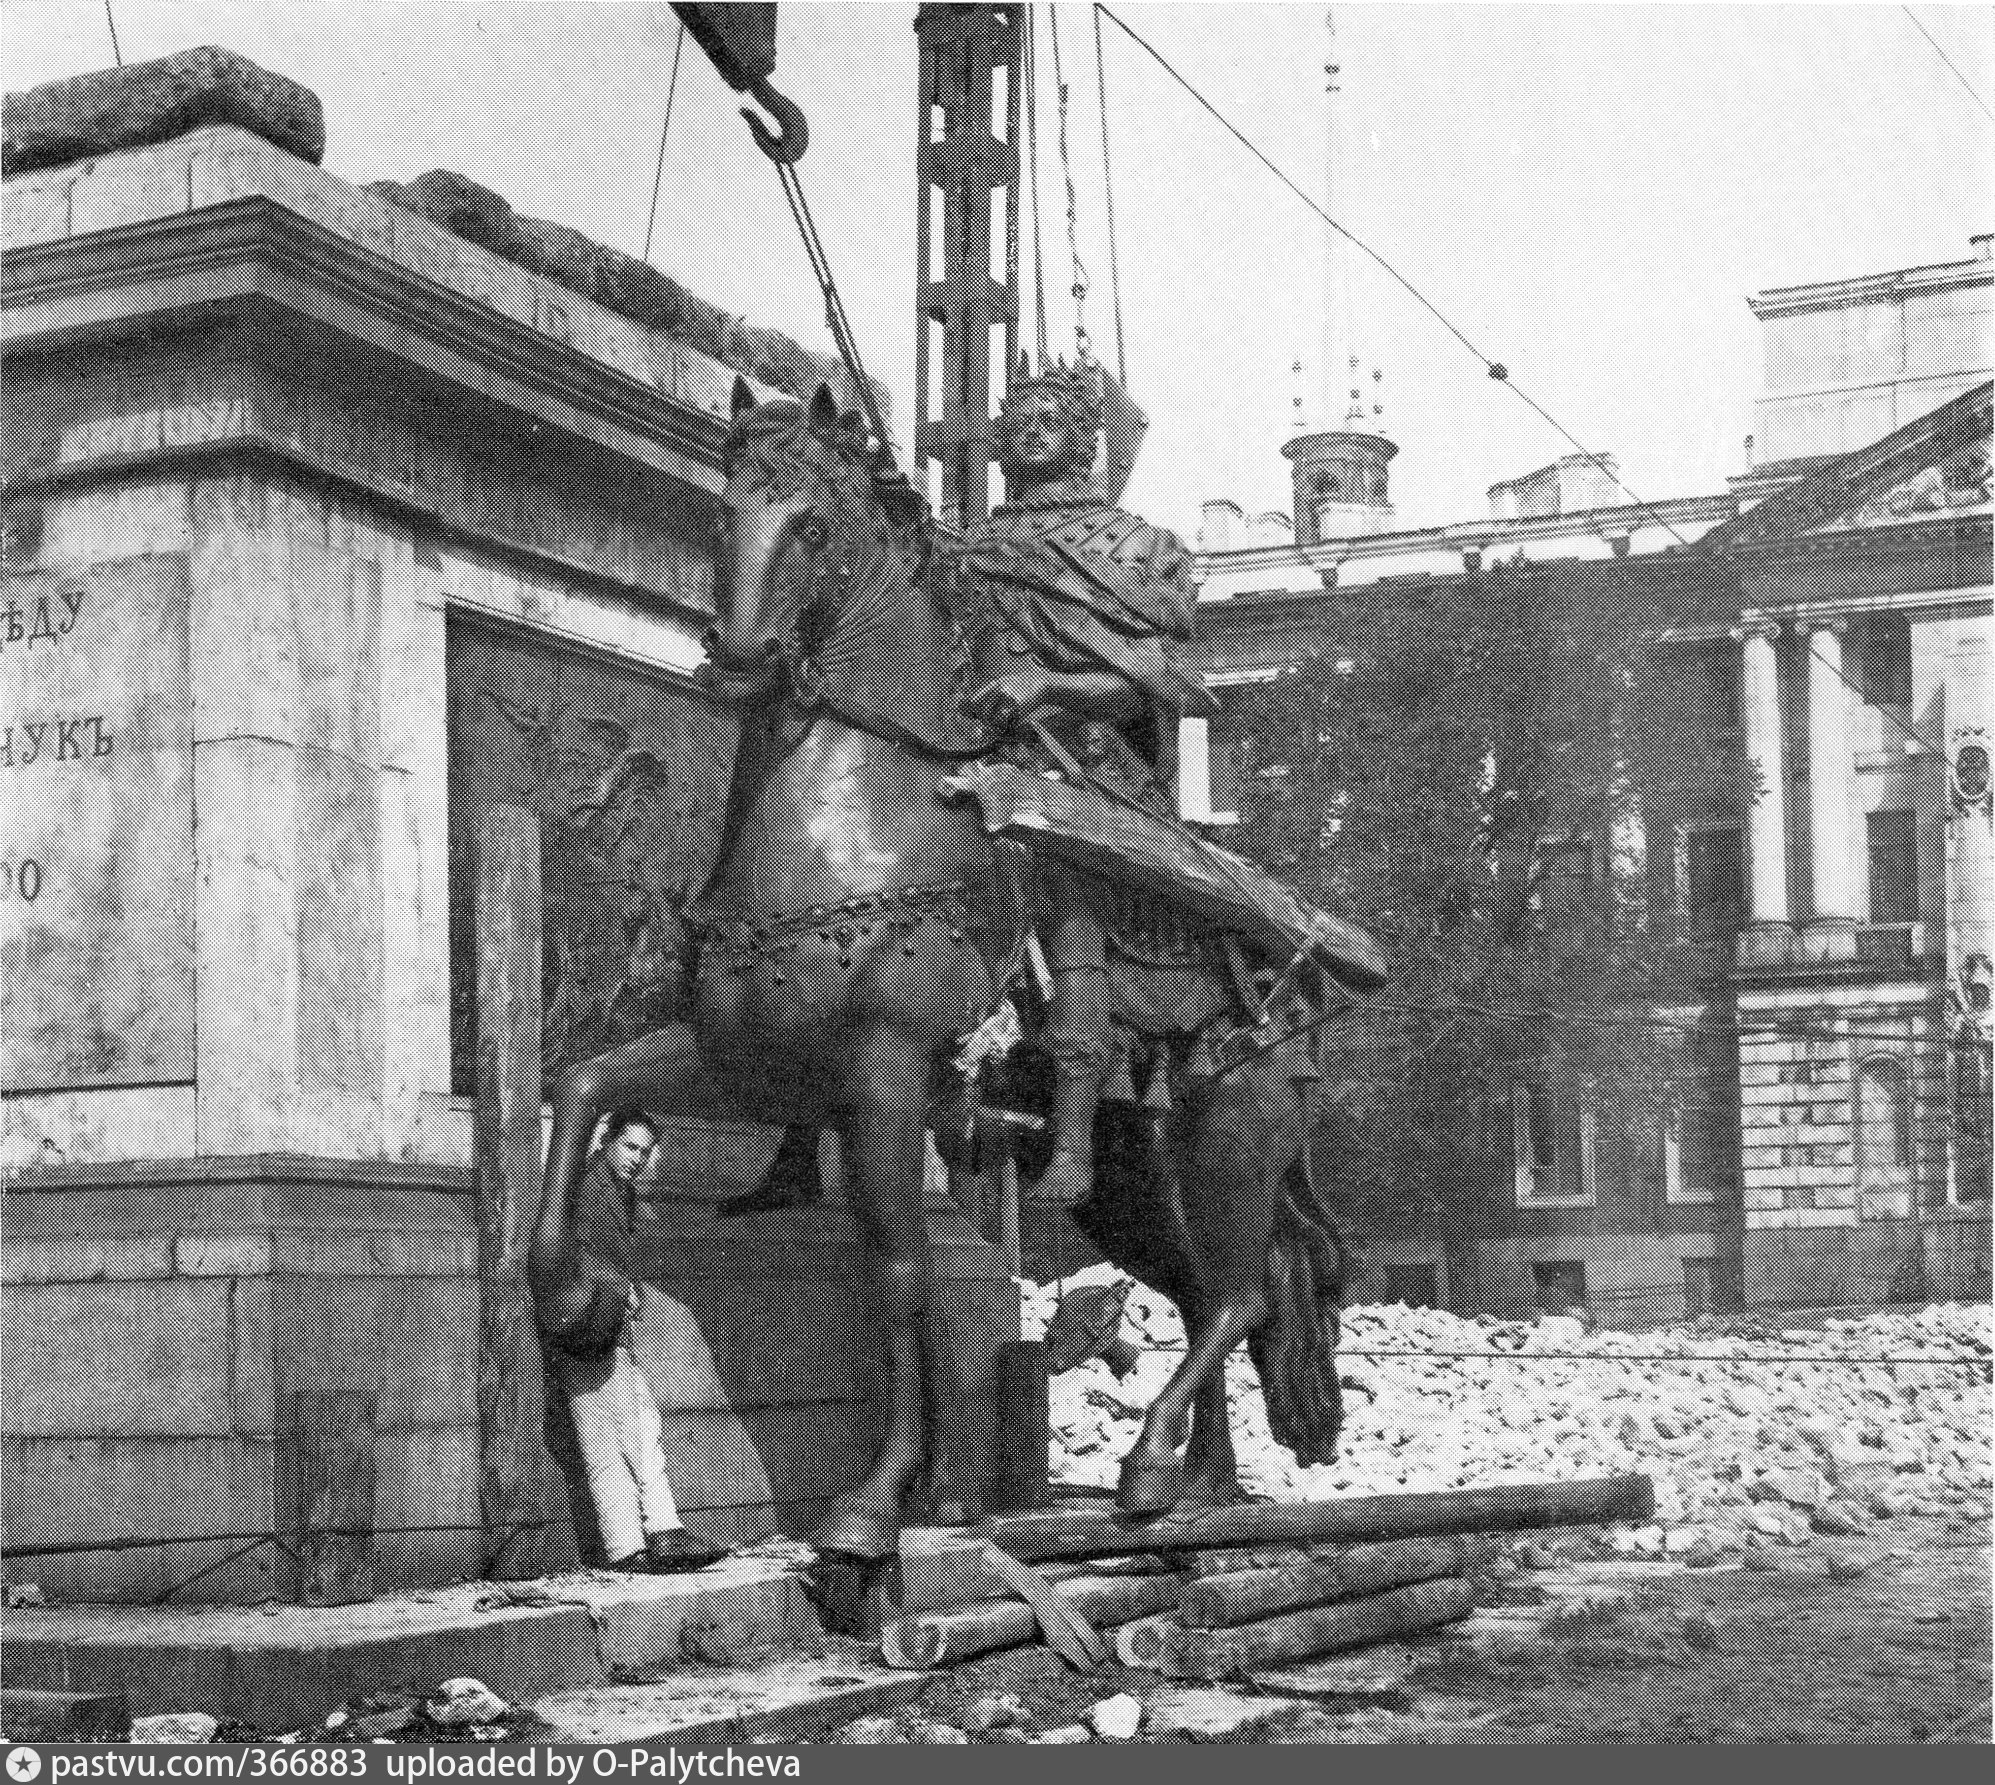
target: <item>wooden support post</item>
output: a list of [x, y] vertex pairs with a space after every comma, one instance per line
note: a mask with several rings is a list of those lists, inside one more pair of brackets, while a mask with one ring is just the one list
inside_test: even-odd
[[476, 1189], [481, 1244], [479, 1430], [484, 1574], [491, 1578], [530, 1578], [574, 1568], [579, 1562], [565, 1482], [544, 1445], [544, 1371], [523, 1262], [542, 1174], [541, 1067], [542, 1041], [539, 820], [525, 808], [498, 804], [479, 814], [474, 869], [477, 978]]
[[375, 1590], [374, 1479], [377, 1456], [376, 1406], [372, 1394], [347, 1392], [330, 1394], [292, 1393], [284, 1398], [282, 1427], [277, 1444], [276, 1535], [284, 1550], [286, 1567], [296, 1602], [315, 1607], [371, 1602]]
[[1654, 1515], [1654, 1487], [1646, 1475], [1292, 1504], [1241, 1504], [1132, 1521], [1109, 1506], [1085, 1506], [993, 1518], [979, 1533], [1011, 1554], [1027, 1561], [1062, 1555], [1098, 1555], [1292, 1543], [1340, 1543], [1562, 1526], [1648, 1521]]
[[1014, 1278], [1022, 1276], [1022, 1247], [1020, 1231], [1020, 1191], [1018, 1167], [1013, 1149], [1006, 1147], [1000, 1163], [997, 1249], [1008, 1274]]
[[996, 1361], [997, 1472], [994, 1497], [1001, 1513], [1029, 1512], [1047, 1507], [1052, 1499], [1048, 1477], [1049, 1401], [1043, 1341], [1021, 1340], [999, 1344]]

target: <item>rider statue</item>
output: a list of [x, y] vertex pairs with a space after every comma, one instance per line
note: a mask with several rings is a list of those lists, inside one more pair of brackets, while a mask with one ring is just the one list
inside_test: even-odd
[[[1090, 781], [1112, 794], [1174, 817], [1178, 719], [1213, 711], [1211, 700], [1181, 652], [1191, 639], [1195, 598], [1191, 557], [1177, 536], [1117, 507], [1096, 478], [1103, 405], [1089, 368], [1043, 367], [1036, 378], [1021, 364], [999, 413], [997, 447], [1009, 499], [949, 556], [950, 597], [965, 629], [971, 653], [969, 709], [1004, 734], [1003, 754], [1023, 768]], [[1082, 877], [1042, 860], [1041, 934], [1052, 990], [1043, 1045], [1054, 1061], [1053, 1151], [1037, 1191], [1042, 1200], [1070, 1206], [1092, 1188], [1094, 1114], [1116, 1053], [1104, 928]]]
[[[1103, 408], [1089, 367], [1044, 366], [1035, 378], [1022, 360], [997, 418], [997, 453], [1009, 500], [957, 544], [938, 549], [944, 593], [962, 625], [970, 656], [966, 709], [1000, 735], [994, 752], [1026, 768], [1092, 783], [1125, 800], [1174, 816], [1178, 719], [1217, 710], [1181, 651], [1191, 638], [1195, 599], [1191, 557], [1177, 535], [1118, 508], [1095, 480]], [[1071, 1206], [1093, 1187], [1093, 1118], [1118, 1051], [1109, 986], [1106, 933], [1082, 877], [1042, 859], [1039, 928], [1052, 989], [1043, 1044], [1054, 1063], [1053, 1153], [1036, 1190], [1042, 1200]], [[820, 1193], [814, 1131], [791, 1130], [762, 1184], [720, 1206], [727, 1215], [813, 1202]]]

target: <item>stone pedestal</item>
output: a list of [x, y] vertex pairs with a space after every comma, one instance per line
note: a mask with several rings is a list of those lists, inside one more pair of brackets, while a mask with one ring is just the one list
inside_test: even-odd
[[[711, 839], [733, 733], [688, 681], [711, 600], [718, 463], [734, 372], [231, 128], [8, 180], [7, 588], [0, 604], [0, 779], [10, 811], [0, 922], [6, 1239], [4, 1432], [10, 1572], [65, 1596], [257, 1600], [306, 1592], [300, 1570], [391, 1590], [476, 1568], [478, 1267], [470, 1093], [475, 1032], [464, 816], [479, 797], [527, 806], [543, 823], [548, 1066], [626, 1038], [666, 969], [658, 904], [682, 895]], [[640, 1340], [667, 1409], [669, 1460], [693, 1524], [731, 1537], [802, 1528], [851, 1477], [863, 1406], [846, 1371], [876, 1330], [844, 1281], [844, 1216], [827, 1212], [723, 1239], [700, 1202], [741, 1188], [743, 1145], [685, 1129], [674, 1180], [691, 1198], [659, 1233]], [[986, 1405], [994, 1346], [1016, 1335], [1016, 1297], [994, 1251], [936, 1209], [962, 1407]], [[363, 1507], [372, 1555], [338, 1555], [311, 1533]], [[622, 804], [589, 803], [608, 773]]]

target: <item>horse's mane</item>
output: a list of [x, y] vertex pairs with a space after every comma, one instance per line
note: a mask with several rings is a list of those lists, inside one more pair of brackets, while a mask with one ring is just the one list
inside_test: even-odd
[[832, 436], [813, 424], [808, 407], [794, 398], [780, 396], [756, 405], [736, 417], [726, 444], [724, 462], [728, 475], [746, 468], [768, 483], [779, 497], [791, 497], [814, 484], [829, 496], [838, 521], [861, 528], [882, 524], [898, 548], [911, 575], [919, 575], [930, 549], [930, 522], [925, 503], [889, 504], [882, 500], [877, 463], [861, 430], [843, 426]]

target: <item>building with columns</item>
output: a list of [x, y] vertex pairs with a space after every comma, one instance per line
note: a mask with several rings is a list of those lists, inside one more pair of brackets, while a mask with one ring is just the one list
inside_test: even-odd
[[[1243, 545], [1229, 503], [1207, 503], [1201, 541], [1203, 667], [1236, 712], [1300, 656], [1337, 648], [1319, 620], [1324, 588], [1470, 577], [1495, 560], [1554, 566], [1571, 589], [1599, 577], [1638, 578], [1661, 692], [1689, 740], [1757, 767], [1758, 795], [1725, 809], [1646, 812], [1648, 871], [1675, 923], [1734, 931], [1730, 969], [1689, 987], [1659, 1016], [1705, 1031], [1685, 1053], [1681, 1111], [1650, 1157], [1602, 1138], [1581, 1084], [1519, 1086], [1514, 1176], [1496, 1232], [1354, 1235], [1372, 1256], [1371, 1291], [1509, 1313], [1586, 1301], [1602, 1319], [1659, 1319], [1717, 1304], [1779, 1308], [1989, 1294], [1989, 989], [1995, 873], [1989, 798], [1991, 264], [1985, 235], [1965, 262], [1765, 293], [1749, 301], [1766, 329], [1766, 375], [1752, 468], [1723, 492], [1640, 506], [1625, 499], [1611, 458], [1565, 460], [1492, 487], [1487, 519], [1397, 531], [1384, 510], [1331, 534], [1310, 521], [1270, 544], [1267, 522]], [[1247, 761], [1225, 716], [1184, 739], [1186, 815], [1224, 827], [1269, 765]]]

